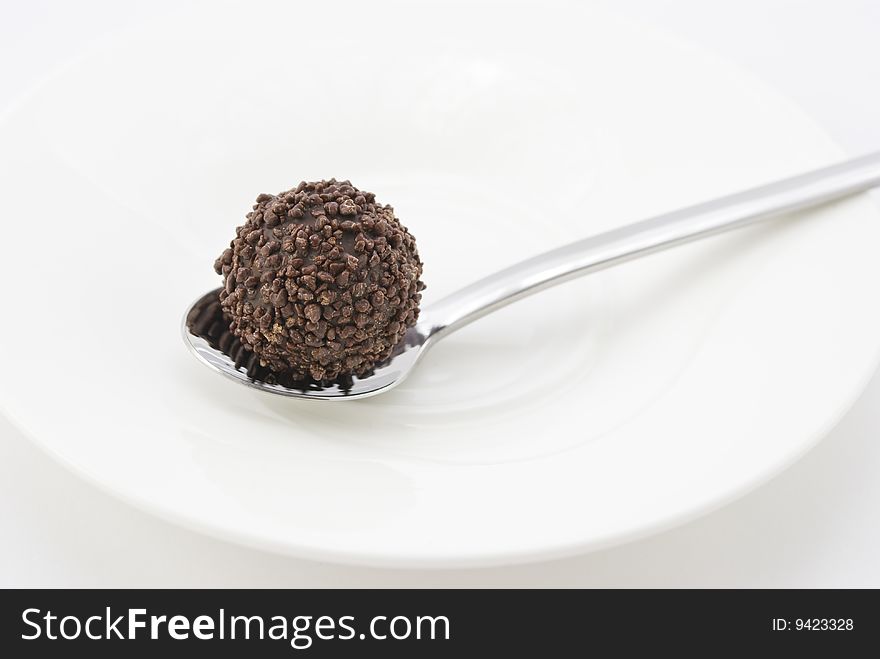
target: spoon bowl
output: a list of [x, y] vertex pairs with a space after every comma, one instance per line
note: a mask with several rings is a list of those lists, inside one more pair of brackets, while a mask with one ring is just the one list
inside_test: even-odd
[[241, 384], [263, 391], [292, 398], [327, 401], [348, 400], [370, 397], [390, 390], [404, 380], [432, 342], [428, 324], [424, 321], [409, 329], [404, 338], [395, 348], [390, 358], [377, 365], [369, 375], [362, 378], [354, 377], [349, 380], [339, 380], [327, 384], [314, 381], [290, 382], [280, 383], [262, 368], [258, 374], [220, 348], [210, 331], [199, 332], [195, 329], [198, 312], [217, 299], [221, 289], [218, 288], [193, 302], [187, 310], [183, 318], [181, 329], [185, 344], [199, 361], [213, 370]]

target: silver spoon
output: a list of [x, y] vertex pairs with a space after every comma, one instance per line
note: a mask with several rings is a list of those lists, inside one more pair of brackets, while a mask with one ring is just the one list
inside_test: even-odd
[[247, 386], [271, 393], [307, 400], [353, 400], [387, 392], [403, 381], [430, 347], [456, 330], [508, 304], [549, 287], [583, 275], [671, 247], [787, 213], [818, 205], [880, 185], [880, 156], [879, 152], [608, 231], [533, 257], [480, 280], [421, 310], [419, 323], [411, 328], [388, 360], [376, 367], [371, 375], [342, 384], [321, 385], [316, 383], [288, 386], [273, 382], [272, 375], [262, 381], [253, 377], [222, 351], [188, 329], [187, 319], [194, 308], [208, 296], [194, 302], [185, 314], [182, 331], [185, 342], [200, 361], [221, 374]]

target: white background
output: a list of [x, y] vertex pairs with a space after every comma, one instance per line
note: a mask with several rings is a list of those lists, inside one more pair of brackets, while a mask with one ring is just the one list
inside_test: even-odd
[[[532, 565], [490, 569], [423, 572], [353, 568], [295, 560], [230, 545], [161, 522], [103, 494], [55, 464], [0, 416], [0, 586], [398, 586], [714, 586], [817, 587], [880, 586], [880, 441], [880, 378], [877, 374], [852, 410], [818, 447], [776, 480], [725, 508], [688, 525], [642, 541], [580, 557]], [[866, 0], [741, 0], [736, 2], [621, 0], [603, 3], [719, 52], [799, 102], [852, 155], [880, 148], [880, 4]], [[164, 2], [19, 2], [0, 0], [0, 109], [94, 38], [163, 8]]]

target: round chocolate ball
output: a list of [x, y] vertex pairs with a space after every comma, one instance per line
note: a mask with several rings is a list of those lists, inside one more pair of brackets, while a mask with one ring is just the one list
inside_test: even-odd
[[225, 285], [220, 294], [221, 307], [244, 347], [257, 355], [261, 365], [299, 379], [327, 381], [343, 376], [363, 376], [390, 354], [419, 316], [422, 266], [413, 236], [397, 219], [391, 206], [377, 204], [374, 194], [358, 190], [347, 181], [302, 182], [295, 188], [277, 195], [261, 194], [227, 250], [215, 261], [215, 270], [223, 276]]

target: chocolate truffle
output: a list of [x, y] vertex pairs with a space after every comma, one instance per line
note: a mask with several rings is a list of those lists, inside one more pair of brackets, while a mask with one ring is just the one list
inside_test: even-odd
[[225, 280], [219, 299], [231, 331], [246, 349], [254, 352], [262, 366], [295, 378], [329, 381], [340, 377], [363, 376], [390, 354], [419, 316], [422, 266], [413, 236], [397, 219], [391, 206], [377, 204], [374, 194], [356, 189], [349, 181], [301, 182], [296, 188], [275, 195], [260, 194], [246, 220], [213, 267]]

